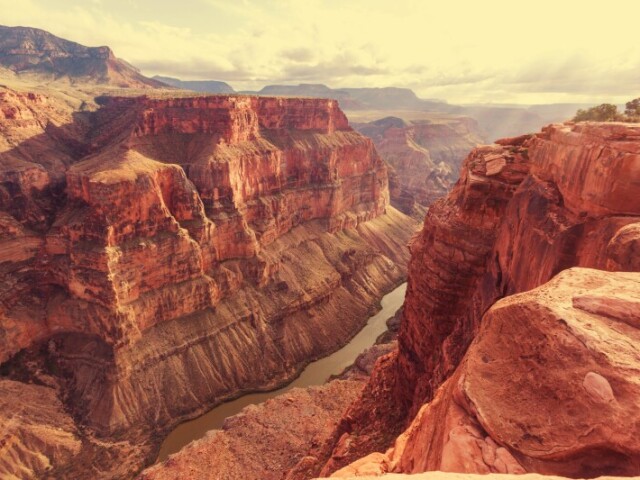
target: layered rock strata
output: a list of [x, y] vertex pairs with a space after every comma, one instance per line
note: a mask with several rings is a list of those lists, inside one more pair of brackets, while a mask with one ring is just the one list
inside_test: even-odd
[[[449, 195], [435, 204], [429, 211], [422, 231], [412, 244], [407, 296], [405, 302], [397, 352], [383, 359], [361, 397], [345, 416], [334, 437], [333, 454], [322, 473], [327, 474], [372, 451], [384, 451], [424, 404], [431, 401], [439, 387], [456, 372], [469, 345], [478, 333], [483, 315], [499, 299], [540, 286], [565, 269], [577, 266], [613, 271], [637, 271], [638, 225], [640, 221], [640, 127], [615, 124], [568, 124], [548, 126], [539, 134], [503, 140], [496, 145], [476, 148], [467, 158], [460, 180]], [[603, 455], [621, 455], [630, 470], [635, 465], [622, 445], [603, 445]], [[530, 471], [554, 472], [553, 468], [531, 465]], [[499, 438], [496, 445], [506, 447], [504, 438]], [[603, 467], [601, 473], [614, 472]]]
[[[352, 131], [335, 101], [222, 96], [174, 99], [104, 98], [99, 112], [83, 115], [63, 110], [67, 124], [38, 106], [47, 98], [6, 92], [3, 124], [5, 145], [1, 156], [2, 210], [0, 240], [2, 267], [0, 360], [8, 377], [32, 382], [44, 371], [52, 373], [60, 395], [80, 428], [80, 435], [118, 441], [126, 439], [148, 448], [150, 437], [224, 399], [252, 389], [273, 388], [294, 375], [307, 362], [340, 346], [359, 329], [379, 297], [403, 280], [408, 254], [404, 246], [414, 230], [414, 223], [388, 205], [386, 168], [369, 140]], [[93, 475], [110, 475], [109, 469], [124, 464], [113, 454], [112, 463]], [[83, 471], [76, 458], [74, 472]]]
[[458, 178], [463, 160], [472, 148], [483, 142], [475, 122], [469, 118], [448, 118], [442, 117], [437, 120], [416, 120], [408, 121], [395, 117], [388, 117], [368, 123], [355, 125], [356, 129], [373, 140], [377, 150], [390, 167], [390, 191], [392, 204], [407, 214], [417, 213], [422, 220], [426, 210], [434, 201], [448, 193]]

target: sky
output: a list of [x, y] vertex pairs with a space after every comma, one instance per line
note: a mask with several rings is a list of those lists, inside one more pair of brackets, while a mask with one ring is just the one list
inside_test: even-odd
[[62, 37], [89, 46], [109, 45], [117, 55], [139, 68], [147, 75], [161, 74], [191, 80], [223, 80], [238, 90], [256, 90], [267, 84], [323, 83], [333, 87], [410, 87], [422, 98], [442, 99], [453, 103], [621, 103], [640, 96], [640, 45], [637, 22], [640, 4], [637, 0], [613, 0], [594, 2], [580, 0], [243, 0], [0, 0], [0, 24], [38, 27]]

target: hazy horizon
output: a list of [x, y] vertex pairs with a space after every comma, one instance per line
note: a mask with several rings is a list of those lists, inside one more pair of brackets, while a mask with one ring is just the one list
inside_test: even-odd
[[268, 84], [322, 83], [333, 88], [394, 86], [413, 89], [421, 98], [444, 100], [456, 104], [622, 103], [640, 95], [637, 78], [640, 67], [640, 49], [635, 38], [634, 3], [627, 0], [611, 1], [606, 7], [575, 2], [555, 3], [545, 0], [527, 6], [504, 1], [471, 2], [461, 1], [431, 6], [416, 0], [387, 1], [287, 0], [260, 1], [186, 0], [178, 4], [164, 0], [21, 0], [18, 8], [8, 0], [0, 0], [3, 14], [0, 24], [41, 28], [63, 38], [90, 46], [109, 45], [117, 56], [139, 68], [146, 76], [163, 75], [188, 80], [217, 80], [227, 82], [237, 90], [258, 90]]

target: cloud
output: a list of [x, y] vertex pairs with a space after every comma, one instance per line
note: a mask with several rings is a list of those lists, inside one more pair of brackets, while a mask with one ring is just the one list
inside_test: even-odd
[[310, 48], [306, 47], [300, 47], [296, 48], [286, 49], [281, 52], [281, 57], [286, 60], [288, 60], [299, 63], [303, 63], [308, 62], [314, 59], [315, 57], [314, 51]]
[[414, 0], [304, 0], [183, 0], [176, 2], [169, 0], [19, 0], [0, 0], [0, 7], [6, 24], [35, 26], [86, 45], [110, 45], [118, 56], [141, 68], [145, 74], [165, 74], [186, 79], [217, 79], [227, 81], [238, 89], [258, 89], [267, 83], [322, 82], [334, 87], [391, 85], [411, 88], [424, 97], [444, 98], [452, 102], [576, 100], [580, 101], [617, 101], [636, 96], [640, 58], [634, 16], [619, 13], [636, 11], [635, 0], [613, 0], [616, 9], [581, 3], [579, 16], [571, 2], [538, 1], [534, 7], [524, 9], [522, 3], [504, 0], [429, 2]]

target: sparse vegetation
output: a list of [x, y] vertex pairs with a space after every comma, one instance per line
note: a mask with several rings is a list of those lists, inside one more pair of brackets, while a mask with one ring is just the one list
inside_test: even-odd
[[640, 97], [630, 101], [626, 103], [625, 107], [625, 116], [629, 118], [629, 121], [638, 122], [640, 121]]
[[579, 109], [576, 113], [572, 120], [576, 122], [585, 121], [614, 122], [614, 121], [623, 122], [640, 122], [640, 97], [626, 103], [624, 113], [619, 113], [616, 105], [606, 103], [587, 109]]
[[577, 122], [582, 121], [598, 121], [603, 122], [622, 121], [622, 115], [618, 113], [616, 105], [604, 103], [598, 106], [587, 109], [579, 109], [572, 120]]

